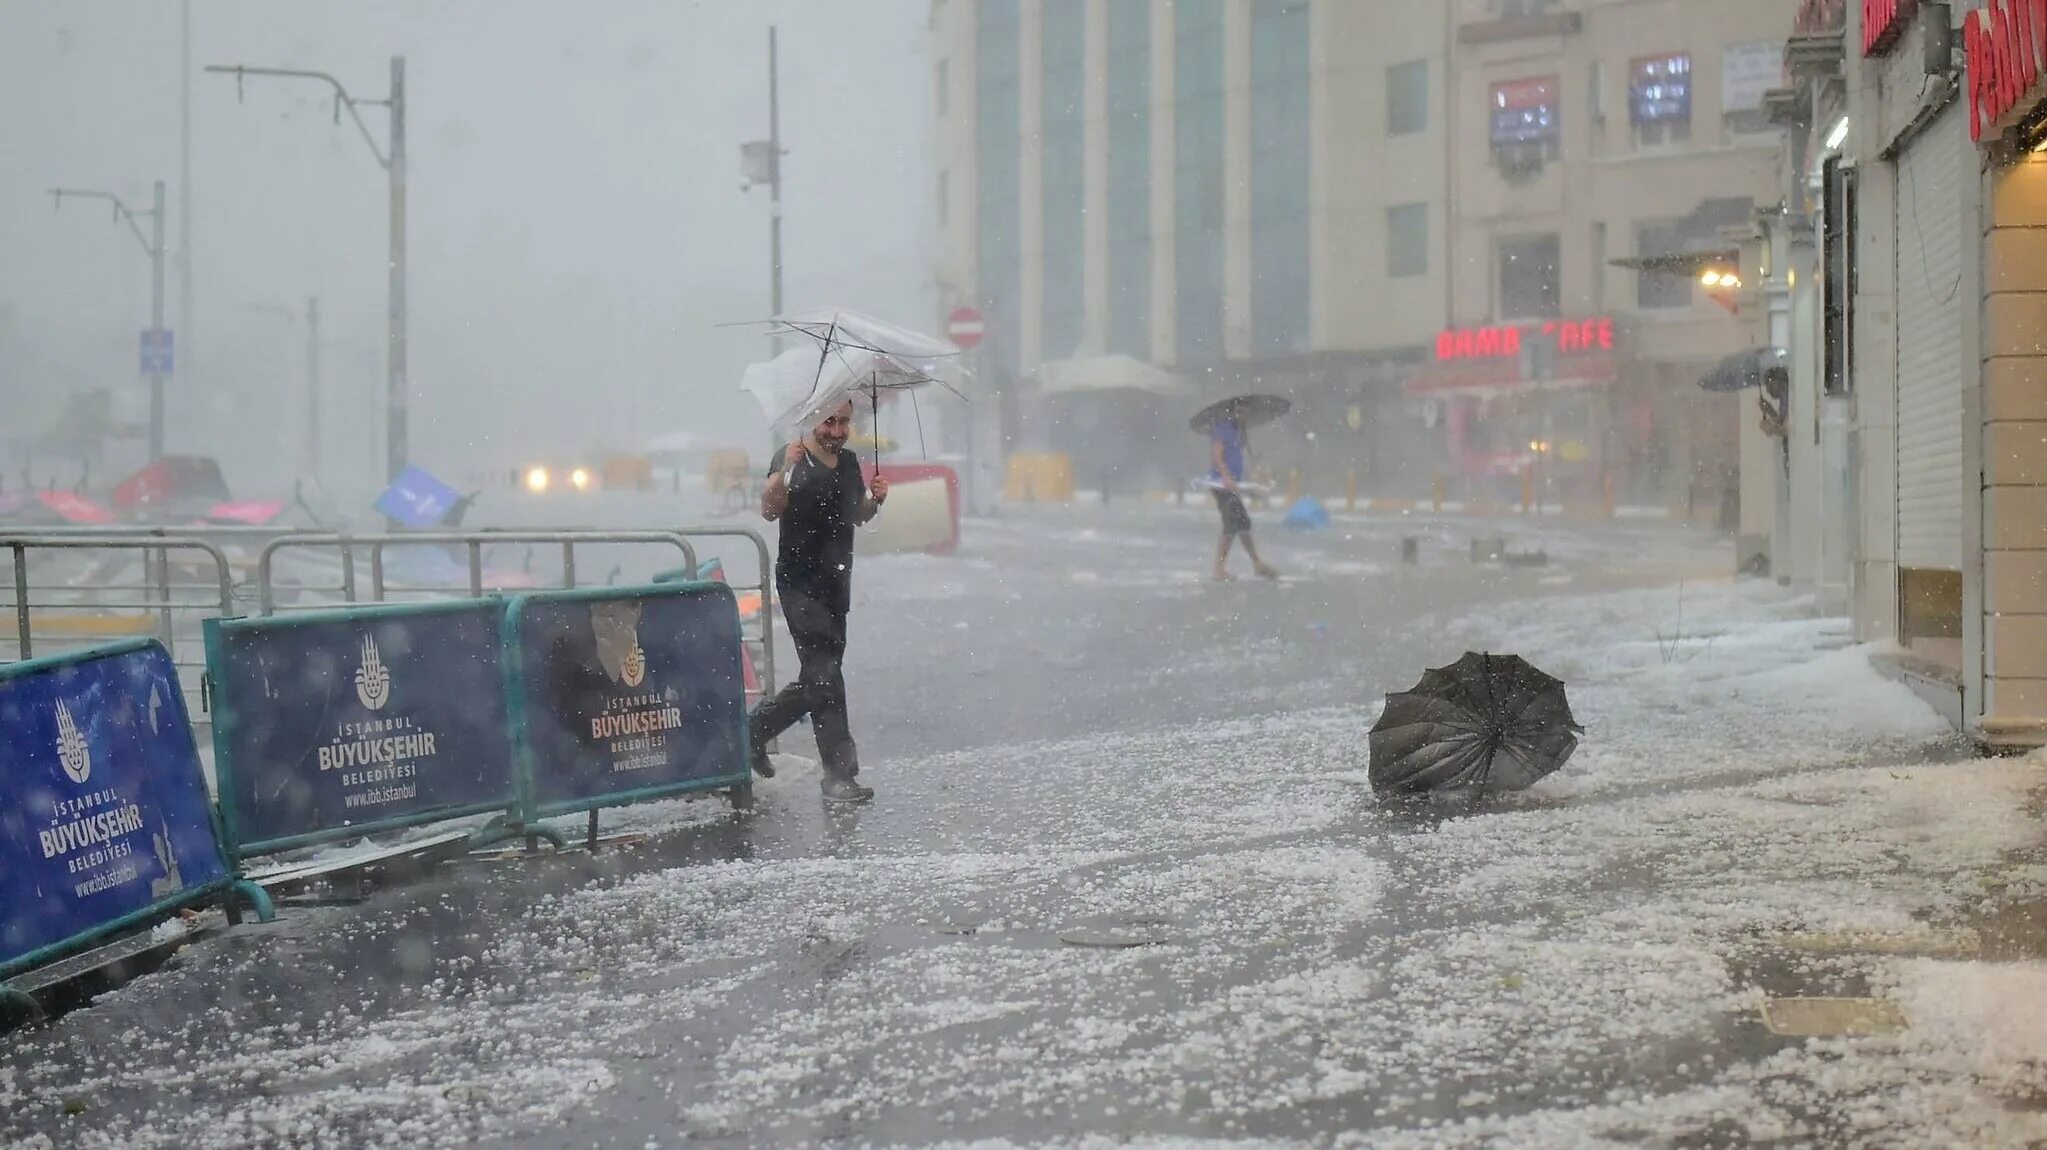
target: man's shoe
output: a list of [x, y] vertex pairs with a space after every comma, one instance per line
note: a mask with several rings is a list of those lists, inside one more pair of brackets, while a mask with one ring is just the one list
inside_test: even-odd
[[756, 741], [751, 744], [750, 751], [751, 770], [762, 778], [771, 778], [775, 776], [775, 769], [770, 760], [764, 741]]
[[875, 795], [873, 788], [862, 785], [852, 778], [838, 775], [826, 774], [821, 781], [821, 789], [825, 801], [853, 803], [870, 801]]

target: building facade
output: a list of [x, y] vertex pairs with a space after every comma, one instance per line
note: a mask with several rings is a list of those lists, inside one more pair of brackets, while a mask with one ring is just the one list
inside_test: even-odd
[[1735, 296], [1698, 287], [1701, 266], [1732, 265], [1756, 203], [1776, 201], [1777, 137], [1762, 115], [1762, 93], [1777, 85], [1791, 15], [1782, 0], [1514, 0], [933, 0], [931, 22], [938, 117], [940, 280], [946, 306], [975, 305], [987, 318], [981, 377], [1016, 427], [1046, 366], [1128, 357], [1173, 371], [1198, 395], [1262, 389], [1292, 397], [1298, 414], [1261, 444], [1268, 459], [1302, 470], [1327, 491], [1346, 473], [1377, 494], [1418, 494], [1446, 482], [1469, 493], [1519, 491], [1532, 473], [1558, 500], [1605, 496], [1717, 510], [1735, 483], [1737, 402], [1694, 387], [1705, 367], [1756, 340]]
[[1839, 414], [1842, 485], [1833, 486], [1831, 465], [1792, 471], [1788, 503], [1817, 511], [1790, 517], [1785, 574], [1829, 579], [1838, 555], [1859, 638], [1895, 644], [1884, 659], [1964, 729], [1995, 750], [2047, 745], [2047, 393], [2040, 385], [2047, 335], [2047, 1], [1937, 3], [1906, 0], [1807, 0], [1787, 52], [1794, 84], [1771, 99], [1805, 149], [1787, 149], [1785, 219], [1817, 256], [1810, 285], [1816, 306], [1795, 315], [1786, 331], [1789, 356], [1821, 368], [1793, 385], [1791, 442], [1807, 436], [1800, 413], [1813, 413], [1817, 442]]

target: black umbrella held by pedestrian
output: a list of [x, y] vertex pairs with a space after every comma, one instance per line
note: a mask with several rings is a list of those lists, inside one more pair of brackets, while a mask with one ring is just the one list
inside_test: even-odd
[[1486, 791], [1525, 789], [1560, 768], [1575, 750], [1582, 730], [1571, 715], [1563, 683], [1516, 656], [1467, 653], [1451, 666], [1427, 670], [1414, 689], [1388, 696], [1384, 711], [1370, 733], [1370, 783], [1379, 794], [1415, 794], [1468, 789]]
[[1199, 434], [1209, 434], [1216, 423], [1231, 418], [1245, 429], [1255, 428], [1271, 422], [1287, 414], [1291, 408], [1291, 402], [1282, 396], [1251, 394], [1220, 400], [1205, 407], [1190, 419], [1189, 428]]

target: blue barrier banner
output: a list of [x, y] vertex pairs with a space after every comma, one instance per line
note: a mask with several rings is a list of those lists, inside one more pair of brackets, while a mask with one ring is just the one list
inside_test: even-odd
[[652, 587], [535, 593], [514, 597], [506, 618], [513, 719], [519, 742], [523, 815], [528, 819], [684, 792], [740, 785], [749, 781], [739, 616], [733, 591], [721, 584], [671, 583]]
[[500, 644], [503, 602], [492, 599], [344, 609], [266, 618], [207, 621], [207, 661], [213, 684], [215, 761], [227, 847], [238, 858], [511, 807], [514, 793]]
[[0, 667], [0, 887], [0, 974], [107, 933], [158, 909], [193, 901], [231, 880], [230, 871], [216, 837], [211, 804], [174, 665], [155, 640], [138, 640], [99, 649]]

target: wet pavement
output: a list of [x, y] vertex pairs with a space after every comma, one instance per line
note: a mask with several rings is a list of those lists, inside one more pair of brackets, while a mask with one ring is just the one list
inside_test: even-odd
[[[1841, 627], [1786, 591], [1726, 580], [1730, 553], [1711, 539], [1661, 525], [1501, 527], [1517, 548], [1548, 550], [1548, 566], [1504, 569], [1469, 562], [1479, 521], [1349, 520], [1310, 536], [1265, 532], [1283, 582], [1207, 582], [1211, 518], [1193, 507], [1122, 505], [1015, 513], [972, 525], [960, 556], [863, 558], [847, 673], [872, 807], [828, 810], [812, 770], [792, 761], [744, 817], [715, 800], [657, 804], [607, 817], [645, 840], [593, 856], [462, 862], [353, 906], [288, 907], [279, 923], [231, 931], [48, 1027], [0, 1038], [0, 1141], [92, 1146], [1103, 1144], [1149, 1140], [1392, 1146], [2026, 1145], [2040, 1128], [2029, 1048], [1985, 1068], [1953, 979], [1954, 936], [2026, 959], [2027, 913], [2046, 893], [2028, 763], [1970, 763], [1921, 704], [1870, 672]], [[1519, 648], [1571, 682], [1587, 745], [1566, 772], [1526, 795], [1484, 804], [1385, 809], [1364, 786], [1365, 738], [1380, 697], [1475, 645]], [[1785, 1039], [1757, 1021], [1762, 995], [1881, 996], [1903, 1003], [1910, 1030], [1867, 1039]], [[1400, 563], [1401, 536], [1421, 539], [1421, 563]]]

